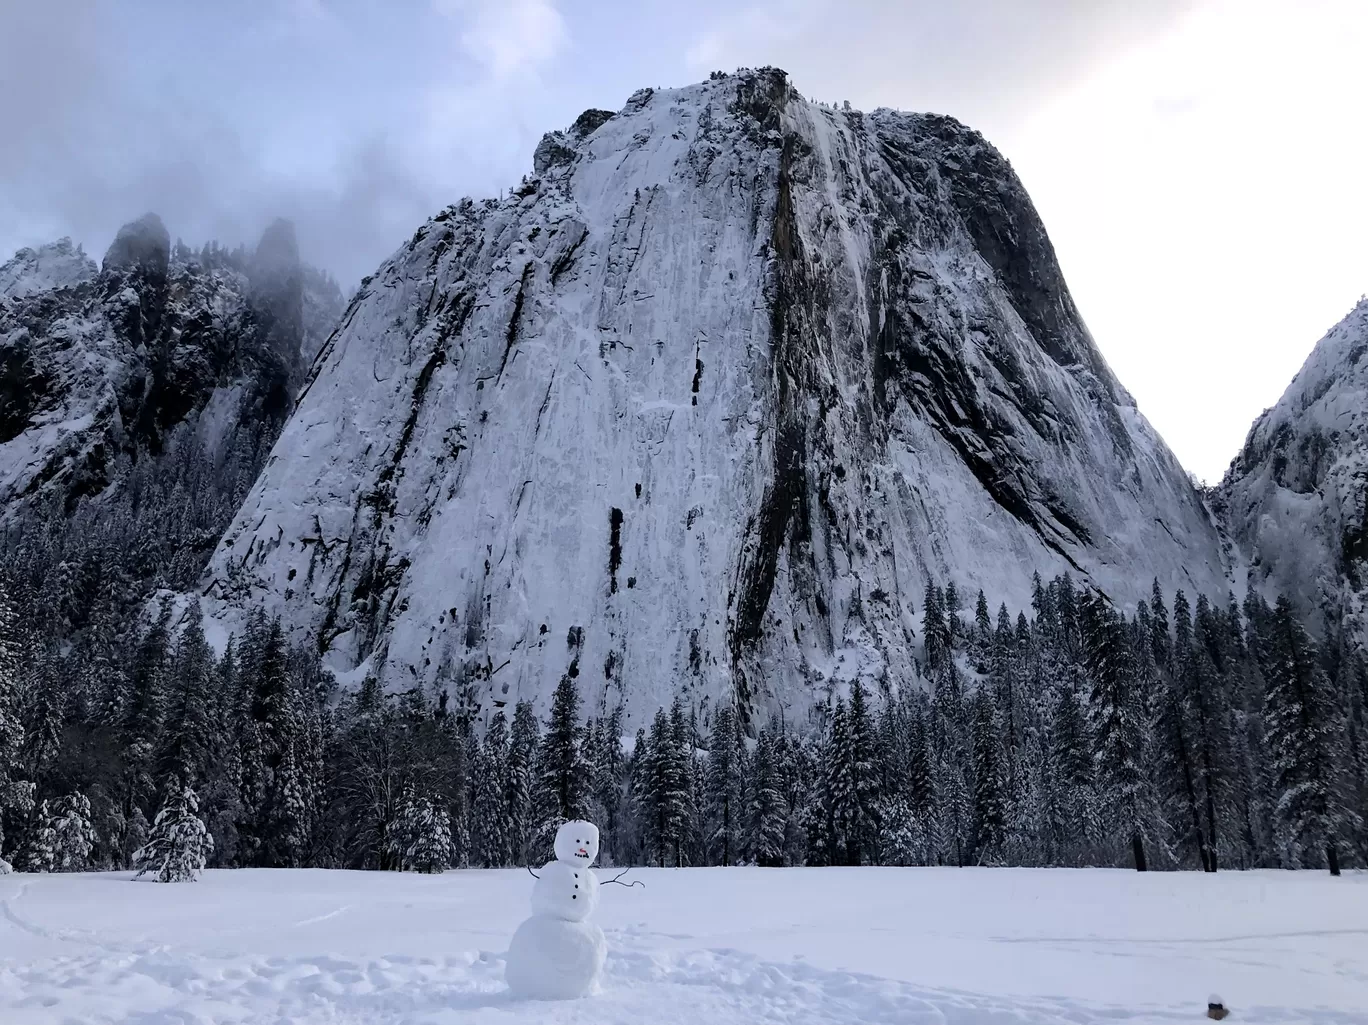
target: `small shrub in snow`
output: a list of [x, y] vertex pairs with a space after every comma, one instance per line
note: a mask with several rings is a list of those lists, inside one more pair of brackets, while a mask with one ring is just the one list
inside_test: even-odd
[[58, 871], [81, 871], [86, 868], [95, 840], [95, 834], [91, 819], [91, 807], [87, 797], [77, 791], [60, 799], [50, 821], [53, 835], [53, 868]]
[[453, 849], [449, 813], [425, 797], [418, 797], [411, 788], [405, 791], [403, 806], [391, 837], [391, 847], [402, 870], [435, 873], [445, 870], [451, 863]]
[[53, 871], [56, 848], [56, 836], [51, 824], [52, 818], [47, 801], [43, 801], [39, 807], [34, 827], [22, 849], [19, 861], [22, 871], [40, 873]]
[[154, 869], [160, 882], [194, 881], [203, 869], [208, 856], [213, 851], [213, 841], [204, 823], [198, 816], [198, 800], [192, 788], [182, 787], [173, 779], [167, 801], [157, 815], [147, 842], [132, 855], [138, 877]]

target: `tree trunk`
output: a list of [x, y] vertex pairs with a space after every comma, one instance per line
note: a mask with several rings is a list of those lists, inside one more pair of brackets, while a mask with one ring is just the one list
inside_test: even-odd
[[1193, 836], [1196, 843], [1203, 872], [1211, 871], [1206, 838], [1202, 828], [1197, 796], [1187, 749], [1186, 741], [1180, 724], [1177, 728], [1178, 757], [1182, 767], [1185, 793], [1192, 821]]
[[1329, 871], [1332, 876], [1340, 876], [1341, 872], [1337, 848], [1334, 841], [1327, 843], [1326, 850]]
[[1147, 860], [1143, 840], [1140, 834], [1137, 832], [1132, 835], [1131, 842], [1135, 867], [1138, 872], [1143, 872], [1147, 871]]

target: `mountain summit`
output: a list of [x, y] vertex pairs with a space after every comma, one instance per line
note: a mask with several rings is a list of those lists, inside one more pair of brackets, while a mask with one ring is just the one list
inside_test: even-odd
[[1368, 301], [1367, 297], [1321, 339], [1277, 404], [1259, 417], [1219, 489], [1218, 498], [1231, 534], [1249, 558], [1249, 585], [1269, 596], [1287, 594], [1318, 636], [1328, 628], [1333, 636], [1340, 628], [1359, 645], [1368, 644]]
[[203, 588], [222, 617], [262, 605], [299, 635], [316, 635], [329, 663], [347, 679], [372, 674], [390, 688], [449, 686], [479, 704], [545, 699], [568, 672], [593, 706], [653, 710], [682, 689], [700, 700], [735, 694], [744, 713], [808, 705], [840, 679], [896, 684], [917, 675], [916, 613], [929, 581], [1021, 609], [1031, 601], [1033, 576], [1069, 572], [1123, 606], [1147, 594], [1156, 576], [1164, 588], [1224, 594], [1227, 578], [1217, 531], [1185, 473], [1105, 364], [1072, 303], [1041, 221], [1009, 163], [978, 134], [946, 116], [836, 110], [800, 97], [782, 71], [761, 68], [680, 89], [636, 92], [619, 112], [591, 111], [538, 146], [534, 173], [502, 201], [463, 202], [434, 216], [362, 286], [322, 351], [267, 465], [212, 559]]

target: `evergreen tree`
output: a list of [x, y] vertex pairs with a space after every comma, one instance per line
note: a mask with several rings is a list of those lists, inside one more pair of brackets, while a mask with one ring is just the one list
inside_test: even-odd
[[1133, 658], [1127, 647], [1127, 633], [1122, 623], [1101, 597], [1089, 592], [1080, 604], [1080, 634], [1087, 669], [1093, 685], [1091, 699], [1096, 720], [1096, 766], [1107, 797], [1106, 805], [1118, 830], [1129, 841], [1136, 870], [1145, 871], [1148, 866], [1146, 839], [1154, 839], [1152, 797], [1144, 769], [1146, 760], [1147, 730], [1134, 695]]
[[820, 765], [819, 798], [810, 835], [813, 861], [818, 864], [831, 865], [849, 864], [851, 857], [858, 854], [858, 841], [851, 838], [857, 814], [857, 799], [853, 772], [855, 758], [852, 747], [848, 714], [844, 700], [838, 696], [829, 716], [825, 740], [822, 746]]
[[937, 849], [939, 862], [962, 867], [967, 863], [971, 844], [972, 807], [963, 716], [963, 695], [958, 673], [952, 663], [944, 667], [937, 681], [932, 706], [930, 726], [934, 797], [933, 801], [937, 813], [933, 828], [933, 842]]
[[848, 714], [849, 762], [847, 773], [851, 789], [850, 819], [847, 824], [845, 862], [852, 865], [877, 863], [881, 792], [878, 762], [879, 754], [874, 727], [862, 683], [858, 679], [852, 684]]
[[782, 784], [782, 768], [775, 731], [771, 728], [761, 730], [757, 740], [754, 762], [748, 783], [748, 813], [747, 846], [750, 858], [761, 867], [778, 867], [784, 863], [785, 832], [788, 818], [788, 811]]
[[1329, 683], [1317, 660], [1316, 648], [1297, 620], [1289, 600], [1280, 595], [1270, 625], [1267, 684], [1264, 714], [1274, 782], [1277, 842], [1285, 864], [1295, 868], [1316, 854], [1323, 854], [1331, 874], [1339, 875], [1338, 835], [1342, 810], [1335, 806], [1337, 768], [1332, 758], [1337, 722]]
[[948, 651], [948, 633], [942, 593], [938, 591], [933, 582], [928, 581], [924, 596], [922, 620], [922, 635], [927, 671], [933, 672], [939, 669]]
[[697, 747], [696, 731], [690, 718], [685, 715], [682, 700], [677, 696], [672, 703], [669, 717], [671, 741], [667, 748], [667, 758], [672, 762], [668, 779], [678, 782], [677, 789], [668, 793], [677, 806], [677, 812], [672, 813], [674, 854], [675, 866], [682, 867], [690, 862], [686, 855], [692, 852], [697, 812], [699, 806], [698, 795], [700, 781], [697, 777], [697, 761], [695, 755]]
[[687, 809], [688, 777], [683, 771], [684, 760], [674, 751], [676, 742], [669, 715], [664, 709], [659, 709], [652, 723], [642, 766], [640, 796], [647, 822], [645, 841], [648, 857], [664, 867], [673, 855], [677, 866]]
[[190, 607], [183, 630], [169, 663], [166, 683], [168, 706], [167, 724], [162, 739], [162, 749], [158, 759], [158, 771], [164, 776], [175, 775], [193, 785], [202, 785], [206, 779], [206, 769], [212, 746], [210, 706], [214, 672], [213, 657], [203, 632], [201, 608], [197, 600]]
[[994, 864], [999, 862], [1005, 845], [1007, 826], [1006, 783], [1003, 770], [1001, 730], [992, 699], [980, 689], [971, 701], [973, 727], [974, 793], [974, 847], [978, 864]]
[[585, 818], [588, 813], [591, 767], [582, 752], [582, 727], [579, 717], [580, 698], [574, 679], [568, 675], [563, 676], [553, 696], [551, 715], [539, 752], [539, 805], [541, 813], [538, 829], [540, 851], [548, 854], [555, 831], [563, 822]]
[[20, 866], [23, 871], [34, 873], [45, 873], [53, 871], [57, 853], [57, 838], [52, 825], [52, 815], [47, 801], [42, 801], [38, 807], [26, 841], [23, 847], [19, 861]]
[[977, 654], [979, 672], [986, 671], [986, 662], [992, 645], [993, 633], [988, 604], [984, 592], [980, 589], [977, 596], [975, 608], [975, 624], [974, 647]]
[[390, 839], [394, 863], [402, 870], [426, 873], [440, 873], [450, 866], [453, 855], [450, 816], [446, 809], [436, 806], [430, 798], [417, 794], [411, 786], [405, 789], [397, 822]]
[[1216, 871], [1223, 836], [1221, 825], [1233, 802], [1229, 779], [1232, 743], [1227, 712], [1227, 699], [1222, 670], [1226, 660], [1221, 630], [1204, 594], [1198, 598], [1195, 625], [1196, 641], [1183, 669], [1183, 683], [1193, 718], [1208, 846], [1208, 871]]
[[83, 793], [76, 792], [59, 799], [56, 804], [51, 819], [51, 827], [53, 835], [53, 868], [58, 871], [85, 871], [96, 839], [92, 823], [90, 802]]
[[742, 745], [736, 716], [730, 705], [722, 704], [715, 713], [709, 745], [706, 782], [707, 834], [707, 855], [710, 863], [728, 866], [738, 862], [742, 851], [743, 813]]
[[471, 838], [473, 860], [484, 867], [501, 867], [510, 863], [511, 857], [507, 800], [508, 786], [508, 734], [505, 716], [501, 710], [495, 714], [486, 732], [478, 763], [471, 769], [474, 785]]
[[624, 709], [618, 705], [606, 720], [599, 720], [598, 724], [600, 739], [595, 748], [593, 798], [596, 809], [594, 821], [599, 824], [602, 836], [600, 859], [602, 864], [611, 865], [622, 863], [623, 836], [623, 781], [627, 773], [622, 744], [622, 736]]
[[213, 841], [198, 813], [198, 801], [194, 791], [175, 780], [169, 780], [166, 789], [168, 796], [166, 802], [158, 813], [146, 843], [134, 852], [132, 859], [138, 876], [156, 870], [158, 881], [165, 883], [196, 880], [212, 850]]
[[520, 700], [515, 708], [506, 768], [506, 800], [509, 828], [510, 854], [516, 864], [527, 865], [529, 860], [533, 810], [533, 773], [540, 740], [540, 729], [530, 702]]
[[[18, 697], [21, 667], [21, 652], [17, 617], [6, 589], [0, 580], [0, 855], [4, 854], [3, 820], [6, 814], [26, 814], [33, 806], [33, 783], [16, 777], [23, 740], [23, 730], [18, 714]], [[0, 857], [0, 874], [9, 872], [9, 864]]]

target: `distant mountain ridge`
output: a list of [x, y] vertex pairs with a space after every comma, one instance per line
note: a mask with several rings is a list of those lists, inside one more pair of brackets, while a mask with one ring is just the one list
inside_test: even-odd
[[292, 227], [284, 220], [270, 226], [254, 254], [208, 246], [197, 252], [172, 242], [160, 219], [150, 214], [121, 228], [99, 268], [67, 239], [36, 249], [22, 250], [0, 267], [0, 500], [11, 515], [18, 502], [59, 492], [66, 504], [101, 492], [117, 479], [120, 460], [160, 452], [168, 433], [191, 418], [213, 419], [203, 430], [229, 433], [248, 421], [276, 419], [276, 430], [289, 411], [294, 391], [342, 305], [342, 295], [332, 279], [301, 264]]
[[1219, 507], [1234, 540], [1249, 556], [1249, 585], [1267, 594], [1286, 593], [1314, 627], [1368, 650], [1368, 297], [1320, 340], [1277, 404], [1257, 418], [1242, 449], [1217, 490]]

